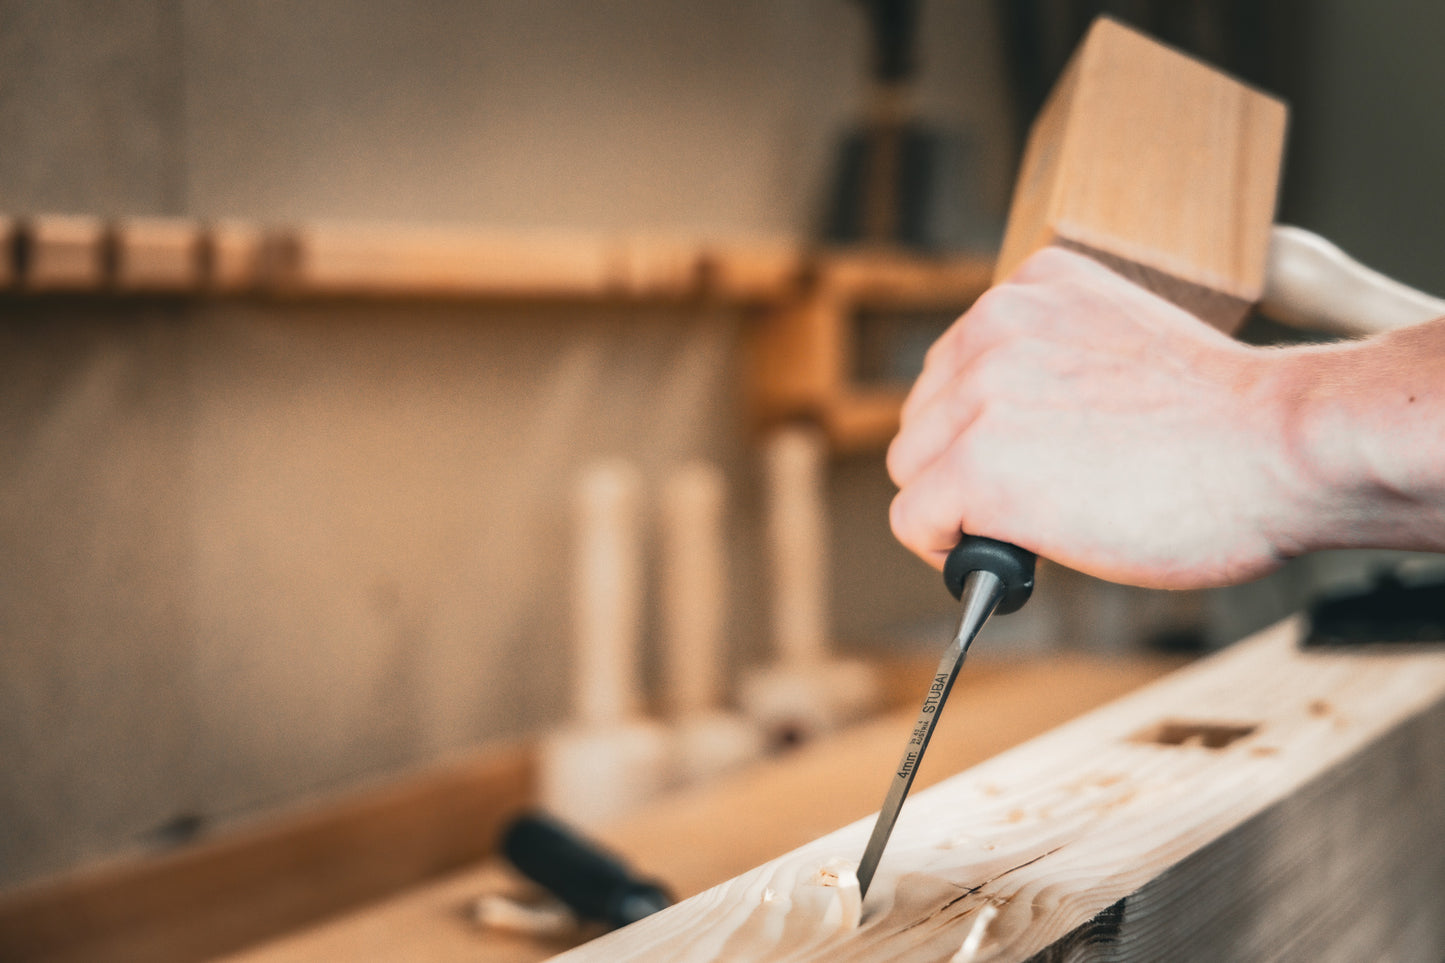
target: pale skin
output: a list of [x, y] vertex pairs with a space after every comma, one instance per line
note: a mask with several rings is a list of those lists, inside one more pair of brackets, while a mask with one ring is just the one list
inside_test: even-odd
[[1012, 542], [1069, 567], [1110, 581], [1156, 588], [1189, 589], [1240, 583], [1268, 573], [1295, 556], [1320, 549], [1358, 547], [1445, 551], [1445, 318], [1364, 340], [1321, 346], [1263, 348], [1243, 345], [1080, 254], [1050, 248], [1034, 255], [958, 320], [934, 345], [903, 409], [901, 427], [888, 452], [888, 470], [899, 490], [890, 510], [893, 531], [902, 543], [938, 569], [962, 531]]

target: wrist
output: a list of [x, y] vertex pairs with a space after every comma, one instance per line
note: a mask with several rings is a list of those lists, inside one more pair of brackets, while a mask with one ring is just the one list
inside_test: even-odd
[[1390, 338], [1321, 347], [1280, 350], [1276, 391], [1284, 410], [1285, 450], [1288, 454], [1296, 494], [1288, 528], [1278, 534], [1277, 545], [1282, 556], [1327, 549], [1382, 547], [1438, 550], [1445, 546], [1445, 478], [1440, 474], [1439, 424], [1431, 424], [1433, 404], [1421, 404], [1429, 386], [1422, 384], [1418, 358], [1401, 357], [1400, 346]]

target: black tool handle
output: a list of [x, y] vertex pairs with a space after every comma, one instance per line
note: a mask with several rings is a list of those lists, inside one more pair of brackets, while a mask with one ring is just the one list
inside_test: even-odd
[[1004, 593], [996, 609], [996, 614], [1008, 614], [1021, 608], [1032, 594], [1036, 558], [1033, 554], [1012, 544], [980, 536], [964, 535], [946, 559], [943, 571], [945, 583], [955, 598], [961, 597], [965, 577], [971, 572], [983, 570], [991, 572], [1000, 579], [1004, 587]]
[[525, 875], [560, 899], [583, 919], [603, 921], [613, 927], [624, 926], [670, 905], [673, 901], [670, 895], [657, 883], [634, 876], [622, 862], [554, 819], [539, 812], [520, 816], [505, 832], [502, 839], [502, 849], [507, 858]]

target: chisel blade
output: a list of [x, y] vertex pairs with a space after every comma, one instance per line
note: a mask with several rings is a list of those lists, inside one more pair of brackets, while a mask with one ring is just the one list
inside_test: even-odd
[[857, 872], [861, 895], [866, 895], [943, 707], [973, 640], [998, 605], [1004, 593], [1004, 584], [998, 576], [987, 570], [972, 571], [965, 577], [960, 595], [963, 610], [956, 636], [945, 652], [924, 701], [907, 746], [883, 803]]

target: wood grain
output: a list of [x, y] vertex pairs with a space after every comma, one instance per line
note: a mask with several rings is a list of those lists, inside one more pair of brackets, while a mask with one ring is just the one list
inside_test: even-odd
[[[944, 782], [908, 801], [876, 880], [859, 930], [837, 935], [794, 924], [765, 891], [787, 894], [829, 858], [861, 853], [872, 819], [854, 823], [671, 909], [561, 956], [568, 963], [592, 960], [948, 960], [958, 951], [984, 906], [995, 912], [976, 960], [1439, 960], [1445, 952], [1445, 915], [1440, 912], [1445, 846], [1445, 651], [1313, 653], [1297, 649], [1297, 625], [1289, 622]], [[1184, 738], [1157, 741], [1162, 722]]]
[[1089, 255], [1228, 332], [1235, 329], [1261, 294], [1283, 151], [1286, 109], [1283, 103], [1105, 17], [1097, 20], [1070, 62], [1031, 130], [997, 267], [999, 280], [1007, 276], [1031, 253], [1047, 245], [1065, 246]]
[[66, 961], [146, 960], [161, 963], [204, 959], [233, 950], [431, 878], [491, 854], [503, 822], [535, 800], [534, 753], [520, 746], [483, 753], [385, 787], [366, 791], [157, 858], [118, 864], [0, 896], [0, 959], [50, 963]]

